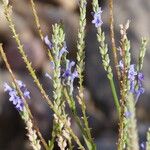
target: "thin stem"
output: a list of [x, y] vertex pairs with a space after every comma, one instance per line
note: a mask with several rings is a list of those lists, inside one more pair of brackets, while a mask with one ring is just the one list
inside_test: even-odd
[[79, 103], [81, 106], [82, 115], [84, 115], [82, 117], [84, 124], [85, 129], [84, 130], [86, 134], [86, 138], [85, 136], [86, 140], [88, 140], [89, 141], [93, 150], [95, 149], [95, 144], [92, 138], [91, 133], [89, 126], [88, 119], [86, 115], [86, 110], [85, 99], [83, 94], [83, 90], [82, 93], [80, 90], [79, 92], [79, 96], [77, 96], [77, 98], [79, 102]]
[[[76, 122], [82, 133], [83, 137], [84, 138], [89, 139], [91, 143], [92, 150], [95, 150], [95, 145], [93, 141], [92, 140], [94, 139], [90, 140], [89, 136], [90, 138], [90, 136], [86, 128], [84, 130], [84, 126], [83, 128], [82, 123], [80, 119], [77, 114], [77, 111], [75, 106], [74, 99], [67, 93], [69, 93], [67, 89], [65, 87], [64, 92], [64, 94], [66, 98], [66, 100], [72, 112], [74, 118]], [[87, 114], [83, 114], [84, 118], [86, 115]], [[84, 123], [86, 122], [83, 117]], [[83, 111], [82, 113], [84, 113]], [[85, 123], [84, 125], [86, 125]], [[87, 125], [86, 127], [88, 127]], [[87, 120], [87, 117], [86, 118]], [[88, 123], [88, 120], [87, 121]]]
[[114, 83], [113, 78], [110, 78], [109, 80], [112, 92], [115, 106], [116, 106], [117, 111], [119, 116], [120, 116], [120, 106], [119, 101], [117, 95], [117, 94]]
[[88, 120], [86, 114], [86, 109], [84, 93], [83, 80], [83, 73], [85, 68], [85, 64], [84, 60], [85, 56], [85, 36], [86, 20], [86, 9], [87, 1], [85, 0], [80, 0], [80, 6], [79, 4], [80, 11], [80, 15], [79, 28], [78, 35], [77, 50], [78, 48], [77, 57], [77, 71], [79, 75], [79, 94], [77, 98], [80, 102], [79, 103], [81, 107], [83, 118], [82, 116], [83, 120], [85, 129], [84, 129], [87, 135], [87, 137], [86, 137], [94, 148], [94, 142], [92, 138], [91, 133], [89, 126]]
[[109, 6], [110, 20], [110, 32], [112, 47], [113, 55], [114, 59], [115, 69], [117, 75], [118, 81], [120, 80], [119, 73], [119, 68], [117, 67], [118, 65], [118, 59], [116, 47], [115, 41], [114, 28], [114, 24], [113, 9], [113, 0], [109, 0]]
[[[44, 38], [40, 23], [39, 18], [37, 14], [37, 11], [35, 5], [34, 0], [30, 0], [31, 5], [34, 18], [35, 24], [36, 24], [39, 35], [43, 43], [44, 39]], [[48, 55], [50, 59], [50, 61], [53, 61], [53, 57], [50, 50], [48, 48]]]
[[80, 118], [78, 117], [76, 107], [74, 105], [74, 99], [69, 95], [67, 94], [69, 93], [67, 89], [65, 87], [64, 90], [64, 95], [66, 98], [66, 100], [72, 112], [74, 118], [82, 133], [86, 136], [87, 136], [87, 135], [83, 127], [82, 128], [82, 124]]
[[105, 36], [104, 31], [103, 33], [100, 26], [97, 30], [98, 32], [97, 37], [99, 44], [99, 48], [102, 59], [103, 66], [105, 70], [107, 73], [107, 78], [109, 79], [110, 83], [111, 89], [113, 96], [116, 108], [118, 112], [118, 116], [120, 116], [120, 106], [119, 101], [117, 95], [116, 88], [115, 90], [115, 85], [113, 79], [113, 74], [112, 69], [110, 64], [110, 60], [108, 52], [108, 47], [106, 43], [105, 42]]
[[34, 2], [34, 0], [30, 0], [31, 5], [33, 13], [35, 19], [34, 20], [36, 24], [39, 35], [42, 41], [43, 41], [44, 37], [42, 32], [40, 23], [37, 13]]

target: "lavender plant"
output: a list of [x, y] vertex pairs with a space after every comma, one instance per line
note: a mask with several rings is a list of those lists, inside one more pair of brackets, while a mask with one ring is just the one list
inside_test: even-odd
[[[28, 132], [27, 134], [31, 145], [34, 150], [39, 150], [43, 148], [47, 150], [51, 150], [54, 149], [54, 142], [58, 145], [61, 150], [69, 149], [70, 150], [74, 149], [74, 143], [76, 142], [78, 149], [85, 150], [85, 149], [96, 150], [96, 146], [93, 139], [86, 112], [86, 106], [84, 93], [83, 74], [85, 67], [85, 52], [86, 14], [87, 0], [80, 0], [79, 3], [80, 16], [79, 25], [77, 47], [77, 62], [67, 59], [68, 50], [64, 31], [62, 25], [57, 23], [52, 26], [52, 35], [50, 41], [48, 35], [44, 36], [41, 29], [39, 20], [35, 6], [34, 1], [30, 0], [32, 9], [39, 35], [42, 41], [47, 47], [46, 49], [49, 57], [51, 66], [52, 66], [53, 76], [47, 73], [44, 75], [53, 81], [53, 98], [49, 98], [40, 82], [34, 69], [25, 52], [18, 33], [17, 33], [14, 22], [12, 18], [12, 7], [7, 0], [3, 0], [4, 14], [6, 18], [13, 37], [18, 47], [18, 50], [22, 57], [30, 74], [48, 106], [53, 110], [53, 127], [51, 139], [46, 143], [38, 128], [34, 123], [34, 117], [32, 114], [28, 105], [28, 99], [32, 99], [30, 93], [27, 89], [25, 84], [21, 81], [17, 80], [7, 60], [7, 59], [1, 43], [0, 48], [0, 53], [12, 78], [12, 86], [11, 86], [4, 82], [4, 91], [8, 93], [10, 102], [12, 102], [14, 106], [18, 111], [26, 126]], [[107, 77], [110, 83], [115, 106], [118, 114], [119, 122], [118, 126], [119, 130], [117, 148], [119, 150], [138, 150], [140, 149], [137, 130], [136, 110], [135, 106], [139, 98], [144, 92], [144, 88], [142, 83], [144, 79], [144, 76], [142, 72], [144, 58], [146, 51], [147, 39], [143, 38], [141, 43], [140, 52], [137, 65], [131, 63], [130, 42], [127, 36], [127, 30], [129, 27], [129, 20], [126, 25], [120, 25], [120, 33], [121, 37], [120, 41], [119, 54], [117, 53], [115, 43], [113, 27], [113, 1], [110, 0], [110, 8], [111, 24], [110, 24], [112, 43], [112, 48], [115, 59], [111, 59], [109, 55], [109, 50], [105, 38], [105, 34], [102, 30], [101, 26], [103, 25], [102, 16], [103, 11], [99, 5], [97, 0], [93, 0], [92, 3], [93, 13], [92, 11], [93, 18], [92, 23], [97, 30], [97, 40], [99, 44], [99, 51], [102, 58], [102, 64], [104, 69], [107, 73]], [[84, 141], [82, 143], [80, 139], [71, 128], [71, 118], [66, 110], [67, 105], [72, 113], [73, 117], [81, 132]], [[114, 61], [117, 74], [117, 78], [119, 83], [119, 94], [117, 94], [116, 85], [114, 78], [113, 70], [110, 61]], [[141, 145], [148, 150], [150, 149], [150, 132], [148, 129], [147, 136], [146, 146]], [[81, 112], [82, 117], [79, 116], [77, 110], [77, 102], [81, 108]], [[77, 77], [79, 83], [77, 87], [74, 86], [74, 81]], [[78, 90], [76, 96], [75, 94], [74, 89]]]

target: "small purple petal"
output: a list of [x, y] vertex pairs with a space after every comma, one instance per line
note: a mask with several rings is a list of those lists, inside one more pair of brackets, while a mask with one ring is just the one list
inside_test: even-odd
[[44, 75], [49, 78], [51, 81], [52, 77], [47, 73]]
[[62, 75], [63, 78], [65, 79], [63, 80], [65, 84], [65, 81], [67, 81], [67, 85], [69, 85], [70, 89], [70, 94], [72, 94], [73, 90], [73, 85], [74, 79], [78, 77], [78, 73], [76, 69], [73, 71], [72, 67], [76, 66], [75, 65], [75, 62], [73, 61], [70, 62], [70, 60], [66, 60], [67, 64], [66, 62], [66, 69]]
[[67, 77], [72, 76], [72, 68], [75, 64], [75, 62], [73, 61], [70, 62], [70, 60], [67, 60], [66, 70], [63, 74], [62, 76], [65, 78], [69, 78]]
[[135, 65], [133, 64], [131, 65], [130, 66], [128, 73], [128, 78], [130, 82], [130, 92], [134, 94], [135, 98], [136, 103], [137, 102], [139, 98], [140, 95], [144, 93], [145, 89], [143, 88], [142, 81], [144, 80], [144, 76], [143, 73], [139, 72], [138, 73], [135, 69]]
[[135, 91], [136, 97], [136, 102], [137, 102], [141, 94], [143, 94], [145, 90], [143, 87], [139, 87], [139, 89]]
[[18, 97], [19, 96], [11, 95], [9, 99], [9, 101], [13, 103], [13, 105], [16, 105], [18, 101]]
[[[14, 106], [15, 104], [15, 106], [18, 111], [22, 111], [24, 106], [24, 104], [21, 98], [20, 97], [19, 95], [18, 97], [18, 93], [14, 88], [10, 87], [6, 82], [4, 85], [4, 91], [7, 91], [10, 97], [9, 96], [9, 101], [13, 103]], [[21, 91], [22, 91], [25, 98], [30, 98], [30, 93], [26, 88], [26, 86], [22, 81], [18, 80], [16, 81]]]
[[59, 54], [59, 59], [61, 59], [61, 58], [64, 53], [68, 53], [67, 48], [65, 43], [64, 46], [60, 51]]
[[94, 23], [96, 28], [97, 28], [101, 26], [103, 22], [102, 21], [101, 17], [102, 11], [100, 7], [99, 10], [93, 15], [94, 19], [92, 21], [93, 25]]
[[139, 72], [141, 73], [138, 73], [138, 80], [143, 81], [144, 80], [144, 76], [143, 73]]
[[143, 149], [141, 150], [146, 150], [146, 143], [144, 142], [143, 141], [140, 145], [140, 147]]
[[72, 60], [71, 62], [69, 62], [68, 68], [70, 71], [75, 64], [74, 60], [73, 62]]
[[71, 75], [71, 73], [69, 69], [68, 69], [63, 73], [62, 77], [67, 78]]
[[3, 86], [4, 86], [4, 90], [5, 92], [8, 91], [6, 92], [12, 91], [12, 88], [5, 82]]
[[134, 80], [136, 75], [137, 75], [137, 72], [135, 70], [135, 65], [134, 64], [130, 65], [130, 67], [128, 73], [128, 79], [132, 80], [133, 81]]
[[78, 78], [78, 74], [77, 70], [75, 70], [72, 75], [76, 78], [77, 76]]
[[23, 94], [24, 94], [25, 98], [26, 98], [30, 99], [31, 97], [30, 96], [30, 92], [26, 89]]
[[19, 111], [23, 111], [23, 109], [24, 105], [22, 101], [21, 100], [19, 101], [18, 102], [16, 106], [16, 109]]
[[48, 49], [52, 49], [52, 43], [49, 39], [48, 36], [45, 36], [44, 40], [45, 44], [50, 48]]
[[22, 81], [18, 80], [16, 81], [19, 87], [22, 88], [26, 87], [26, 86]]
[[73, 83], [75, 78], [79, 77], [78, 76], [78, 72], [76, 70], [72, 73], [71, 78], [71, 82]]
[[50, 67], [51, 67], [53, 71], [55, 67], [55, 64], [52, 60], [50, 63]]
[[125, 114], [126, 119], [127, 118], [131, 117], [131, 115], [132, 115], [130, 111], [126, 111]]
[[122, 60], [120, 60], [119, 63], [119, 65], [118, 65], [122, 71], [124, 69], [124, 65]]
[[17, 93], [13, 88], [10, 92], [9, 90], [9, 95], [12, 96], [12, 95], [16, 96], [17, 94]]

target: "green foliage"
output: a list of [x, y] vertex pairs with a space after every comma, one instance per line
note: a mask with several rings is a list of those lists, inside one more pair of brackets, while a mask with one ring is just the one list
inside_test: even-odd
[[[24, 120], [28, 134], [29, 140], [31, 145], [34, 150], [40, 150], [42, 146], [47, 150], [52, 150], [56, 141], [61, 150], [65, 150], [67, 148], [70, 150], [74, 150], [74, 142], [76, 142], [78, 149], [85, 150], [85, 149], [92, 150], [96, 150], [96, 146], [93, 139], [86, 112], [86, 105], [85, 101], [83, 79], [84, 81], [85, 61], [85, 50], [86, 20], [86, 10], [87, 0], [80, 0], [79, 3], [80, 16], [79, 25], [77, 45], [77, 63], [76, 68], [74, 62], [70, 63], [72, 66], [68, 68], [69, 61], [66, 56], [67, 55], [67, 51], [65, 47], [65, 35], [64, 30], [60, 24], [56, 24], [52, 25], [52, 49], [47, 51], [50, 61], [54, 63], [52, 83], [53, 83], [53, 99], [50, 99], [40, 82], [35, 71], [24, 50], [24, 48], [15, 27], [15, 24], [12, 18], [12, 7], [8, 1], [3, 0], [4, 14], [6, 18], [13, 37], [16, 42], [18, 50], [22, 57], [31, 76], [42, 95], [45, 101], [53, 112], [53, 129], [51, 138], [47, 144], [33, 120], [34, 118], [30, 110], [23, 94], [16, 82], [16, 77], [12, 71], [1, 44], [0, 45], [0, 53], [11, 76], [14, 87], [23, 102], [25, 106], [23, 112], [20, 112], [20, 117]], [[93, 0], [92, 5], [94, 16], [94, 21], [92, 21], [97, 29], [97, 40], [99, 44], [99, 50], [102, 60], [102, 65], [107, 74], [111, 89], [119, 120], [119, 133], [117, 147], [118, 145], [118, 150], [139, 150], [139, 145], [136, 120], [136, 107], [135, 90], [140, 95], [141, 82], [138, 76], [142, 71], [144, 59], [146, 51], [147, 40], [143, 37], [142, 41], [136, 71], [131, 68], [131, 57], [130, 48], [131, 44], [127, 37], [126, 33], [129, 26], [129, 21], [125, 26], [121, 25], [121, 31], [120, 29], [121, 36], [120, 45], [121, 53], [120, 57], [122, 62], [122, 66], [116, 60], [110, 59], [108, 45], [105, 41], [105, 33], [102, 31], [100, 22], [101, 16], [101, 8], [99, 7], [98, 0]], [[66, 110], [66, 105], [68, 105], [73, 117], [81, 131], [84, 143], [80, 140], [71, 128], [71, 120], [69, 115]], [[35, 23], [37, 27], [39, 35], [43, 43], [44, 40], [44, 36], [41, 29], [39, 20], [35, 6], [34, 1], [30, 0]], [[118, 67], [117, 71], [119, 86], [118, 95], [116, 91], [116, 84], [114, 81], [113, 68], [110, 64], [111, 60], [115, 64], [114, 68]], [[74, 90], [73, 81], [78, 73], [79, 85], [77, 88], [77, 93], [74, 97]], [[131, 90], [131, 80], [129, 76], [131, 71], [138, 74], [133, 75], [133, 81], [135, 80], [136, 84]], [[146, 149], [150, 150], [150, 129], [147, 133]], [[82, 117], [79, 117], [76, 105], [77, 101], [81, 109]], [[62, 67], [66, 64], [66, 75], [62, 76]], [[112, 52], [117, 56], [118, 56], [117, 50]], [[75, 72], [72, 72], [72, 67], [74, 67]], [[110, 0], [112, 10], [112, 0]]]

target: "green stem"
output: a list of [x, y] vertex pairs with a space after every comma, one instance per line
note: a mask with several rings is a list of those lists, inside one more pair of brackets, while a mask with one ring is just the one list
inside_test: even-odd
[[85, 133], [83, 126], [82, 128], [82, 123], [79, 117], [78, 117], [76, 108], [74, 103], [74, 99], [67, 93], [69, 93], [67, 89], [65, 87], [64, 90], [64, 94], [66, 98], [66, 100], [71, 110], [73, 116], [75, 120], [83, 135], [87, 136], [86, 131]]
[[64, 88], [64, 95], [66, 98], [66, 100], [71, 110], [73, 116], [77, 124], [80, 129], [80, 130], [82, 133], [84, 139], [87, 145], [89, 150], [96, 150], [96, 145], [94, 143], [93, 139], [91, 138], [90, 129], [88, 127], [88, 123], [87, 125], [88, 121], [87, 118], [85, 113], [86, 113], [85, 111], [81, 112], [83, 113], [83, 119], [85, 127], [85, 129], [83, 126], [80, 118], [78, 117], [77, 112], [75, 105], [74, 100], [71, 95], [67, 94], [69, 93], [67, 89], [68, 88]]
[[120, 116], [120, 106], [117, 94], [114, 82], [113, 78], [108, 78], [110, 83], [111, 88], [114, 101], [115, 105], [116, 108], [119, 116]]

